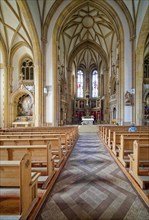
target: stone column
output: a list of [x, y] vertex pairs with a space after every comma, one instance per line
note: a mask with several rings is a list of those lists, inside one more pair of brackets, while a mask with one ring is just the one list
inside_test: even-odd
[[136, 37], [134, 36], [131, 37], [132, 47], [132, 88], [134, 89], [134, 93], [132, 95], [132, 100], [133, 98], [132, 102], [133, 100], [132, 107], [132, 120], [135, 124], [136, 122], [136, 103], [135, 99], [136, 93], [135, 95], [136, 87], [136, 74], [135, 76], [136, 71], [136, 67], [135, 62], [136, 62], [135, 55], [136, 57], [135, 49], [136, 41]]
[[42, 116], [42, 86], [41, 77], [42, 79], [41, 74], [41, 65], [37, 64], [34, 64], [34, 76], [35, 92], [35, 96], [34, 111], [34, 122], [35, 127], [41, 126]]
[[104, 119], [106, 123], [109, 123], [110, 106], [109, 105], [109, 87], [108, 89], [109, 83], [108, 84], [109, 76], [109, 72], [107, 68], [106, 67], [103, 71], [104, 79]]
[[56, 115], [57, 121], [57, 125], [60, 125], [61, 123], [61, 106], [62, 108], [61, 103], [61, 90], [60, 92], [61, 88], [60, 89], [61, 85], [60, 84], [61, 80], [60, 76], [57, 76], [60, 78], [58, 78], [57, 93], [57, 110]]
[[137, 88], [135, 92], [135, 96], [136, 110], [136, 125], [142, 125], [143, 116], [142, 101], [143, 101], [142, 98], [143, 89], [142, 91], [143, 72], [143, 58], [142, 51], [138, 50], [136, 52], [136, 77], [137, 75], [136, 88]]
[[[68, 102], [67, 109], [67, 119], [69, 122], [69, 124], [72, 120], [72, 116], [73, 112], [72, 107], [72, 91], [71, 93], [72, 89], [72, 83], [71, 85], [72, 81], [71, 79], [72, 73], [72, 69], [68, 69], [67, 72], [68, 79], [67, 82], [67, 89], [68, 87], [67, 96], [67, 104]], [[73, 100], [74, 102], [74, 99]]]
[[4, 100], [3, 98], [4, 103], [4, 107], [3, 111], [4, 117], [4, 122], [3, 124], [5, 128], [8, 127], [9, 123], [8, 110], [8, 68], [5, 64], [4, 67]]
[[119, 74], [119, 65], [117, 61], [116, 70], [116, 120], [119, 124], [120, 126], [121, 122], [121, 118], [120, 103], [120, 89]]
[[46, 86], [46, 48], [47, 40], [44, 38], [42, 38], [42, 75], [41, 79], [42, 77], [41, 83], [42, 83], [41, 87], [42, 91], [42, 101], [41, 99], [42, 105], [42, 114], [41, 123], [44, 124], [46, 123], [46, 95], [45, 97], [43, 90], [44, 92], [44, 86]]
[[12, 73], [13, 69], [12, 66], [6, 65], [4, 65], [4, 127], [8, 127], [11, 126], [13, 116], [12, 113], [10, 106], [10, 96], [12, 92]]

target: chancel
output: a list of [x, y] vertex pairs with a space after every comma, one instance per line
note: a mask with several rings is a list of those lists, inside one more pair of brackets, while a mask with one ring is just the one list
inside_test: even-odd
[[[0, 52], [0, 178], [0, 219], [47, 220], [57, 220], [112, 219], [137, 219], [145, 220], [149, 219], [148, 209], [149, 205], [149, 122], [149, 0], [1, 0], [0, 11], [0, 27], [1, 31]], [[133, 123], [138, 129], [134, 132], [129, 132], [129, 127]]]

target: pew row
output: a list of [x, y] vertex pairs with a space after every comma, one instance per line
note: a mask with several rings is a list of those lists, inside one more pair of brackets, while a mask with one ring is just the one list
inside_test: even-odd
[[130, 165], [129, 172], [142, 189], [148, 188], [146, 187], [149, 186], [149, 143], [147, 144], [140, 144], [138, 140], [137, 142], [136, 139], [133, 143], [133, 154], [131, 154], [129, 155], [130, 161]]
[[0, 131], [1, 134], [8, 132], [52, 132], [57, 133], [66, 132], [70, 132], [71, 135], [74, 143], [75, 144], [78, 138], [78, 126], [65, 126], [59, 127], [60, 126], [56, 127], [40, 127], [24, 128], [11, 128], [3, 129], [1, 133]]
[[[116, 131], [113, 132], [113, 137], [112, 146], [109, 147], [111, 148], [113, 153], [117, 156], [119, 156], [119, 147], [120, 145], [122, 132]], [[144, 132], [146, 131], [142, 132], [123, 132], [123, 135], [126, 137], [132, 138], [134, 139], [143, 138], [147, 139], [149, 136], [148, 132]]]
[[6, 133], [2, 135], [0, 135], [0, 140], [3, 139], [23, 139], [40, 138], [44, 138], [42, 139], [49, 138], [60, 138], [62, 147], [63, 147], [63, 150], [65, 150], [65, 153], [69, 153], [67, 152], [73, 147], [71, 137], [70, 139], [69, 133], [62, 134], [61, 132], [61, 134], [47, 133], [48, 134], [44, 133], [25, 133], [19, 134], [15, 132], [11, 134], [6, 134]]
[[7, 138], [5, 139], [0, 139], [0, 146], [8, 145], [6, 146], [15, 145], [19, 145], [17, 146], [24, 145], [46, 145], [50, 142], [52, 150], [52, 154], [57, 156], [55, 157], [54, 162], [57, 167], [58, 168], [61, 164], [64, 159], [65, 155], [65, 150], [63, 153], [63, 146], [61, 144], [61, 139], [59, 138], [36, 138], [20, 139], [11, 139]]
[[[126, 131], [128, 131], [128, 128], [131, 126], [126, 125], [122, 125], [118, 126], [114, 125], [102, 125], [100, 126], [99, 127], [99, 133], [98, 133], [101, 138], [106, 142], [108, 138], [109, 133], [109, 129], [112, 133], [112, 131], [123, 131], [121, 132]], [[148, 131], [149, 133], [149, 127], [147, 126], [134, 126], [137, 128], [138, 132], [141, 131]]]
[[25, 153], [29, 153], [31, 155], [31, 159], [32, 171], [37, 172], [38, 172], [41, 174], [39, 178], [38, 179], [38, 185], [41, 185], [42, 189], [48, 188], [47, 187], [56, 171], [54, 168], [54, 163], [55, 155], [52, 155], [52, 152], [50, 143], [47, 145], [42, 145], [22, 146], [0, 146], [0, 160], [20, 160]]
[[31, 172], [31, 158], [29, 154], [25, 154], [21, 160], [15, 161], [0, 161], [0, 175], [1, 179], [0, 184], [0, 219], [5, 219], [5, 217], [10, 216], [17, 216], [19, 220], [20, 219], [26, 219], [29, 214], [38, 201], [37, 181], [40, 174], [35, 172]]
[[17, 137], [19, 138], [27, 136], [32, 136], [30, 137], [34, 136], [37, 137], [37, 136], [46, 138], [44, 137], [47, 137], [45, 136], [50, 137], [50, 135], [54, 137], [54, 135], [59, 136], [61, 136], [61, 140], [62, 144], [69, 148], [73, 147], [75, 142], [74, 143], [74, 138], [72, 132], [70, 131], [71, 132], [66, 131], [68, 132], [63, 132], [43, 131], [39, 132], [35, 131], [31, 132], [26, 132], [28, 131], [22, 132], [15, 131], [11, 132], [6, 132], [0, 133], [0, 139], [3, 138], [7, 137], [10, 138], [17, 138]]
[[[103, 130], [103, 138], [105, 143], [110, 147], [112, 140], [114, 130], [116, 132], [128, 132], [128, 130], [129, 126], [108, 126], [110, 127], [105, 127]], [[145, 132], [149, 134], [149, 127], [147, 126], [136, 126], [138, 132]]]
[[128, 155], [128, 154], [132, 154], [133, 152], [133, 142], [134, 140], [138, 140], [140, 144], [148, 144], [149, 142], [149, 138], [142, 138], [141, 136], [139, 137], [126, 137], [125, 135], [121, 135], [121, 139], [119, 147], [118, 145], [119, 150], [119, 154], [118, 158], [121, 163], [122, 163], [124, 167], [129, 167], [130, 161]]

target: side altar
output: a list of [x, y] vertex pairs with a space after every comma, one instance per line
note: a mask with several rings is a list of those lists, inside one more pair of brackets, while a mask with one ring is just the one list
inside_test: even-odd
[[94, 117], [92, 116], [83, 116], [82, 119], [82, 125], [93, 125], [94, 119]]

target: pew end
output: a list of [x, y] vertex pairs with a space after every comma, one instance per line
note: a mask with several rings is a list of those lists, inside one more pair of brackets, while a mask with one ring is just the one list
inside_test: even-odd
[[32, 173], [31, 170], [31, 158], [29, 154], [25, 154], [21, 160], [19, 161], [0, 161], [0, 174], [1, 178], [0, 185], [0, 203], [1, 209], [0, 218], [4, 215], [8, 215], [8, 213], [13, 216], [20, 216], [20, 219], [26, 219], [29, 214], [37, 202], [38, 200], [37, 183], [38, 177], [41, 175], [38, 173]]
[[130, 161], [130, 165], [129, 172], [142, 189], [144, 189], [148, 188], [149, 190], [149, 165], [148, 167], [149, 161], [149, 144], [140, 144], [139, 141], [135, 140], [133, 143], [133, 154], [131, 155], [129, 155]]

